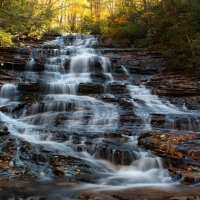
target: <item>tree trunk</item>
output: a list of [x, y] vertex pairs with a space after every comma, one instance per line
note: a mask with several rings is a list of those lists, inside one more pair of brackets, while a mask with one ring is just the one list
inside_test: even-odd
[[147, 4], [146, 0], [143, 0], [143, 7], [145, 11], [147, 8]]
[[162, 7], [164, 10], [168, 10], [167, 9], [169, 3], [169, 0], [162, 0]]

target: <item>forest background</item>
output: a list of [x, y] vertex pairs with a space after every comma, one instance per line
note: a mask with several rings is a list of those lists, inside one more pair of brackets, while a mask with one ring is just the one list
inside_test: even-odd
[[162, 53], [168, 60], [169, 65], [168, 70], [184, 71], [200, 77], [200, 0], [0, 0], [0, 47], [12, 46], [20, 43], [15, 42], [21, 38], [32, 40], [40, 39], [44, 33], [50, 32], [53, 33], [85, 33], [99, 35], [103, 38], [111, 38], [111, 47], [119, 48], [128, 47], [141, 48], [146, 47], [150, 50]]

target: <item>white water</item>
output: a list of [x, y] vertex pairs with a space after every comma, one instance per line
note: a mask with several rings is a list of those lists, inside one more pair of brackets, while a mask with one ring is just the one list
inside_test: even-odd
[[[149, 184], [160, 185], [169, 183], [172, 184], [171, 179], [168, 175], [168, 172], [164, 169], [160, 158], [151, 156], [147, 153], [141, 152], [138, 160], [134, 161], [130, 166], [117, 166], [107, 161], [102, 160], [98, 160], [91, 156], [87, 153], [77, 153], [72, 150], [69, 146], [69, 142], [68, 141], [61, 143], [50, 140], [52, 136], [50, 132], [44, 132], [35, 130], [43, 127], [44, 126], [30, 125], [30, 119], [28, 120], [29, 122], [24, 122], [24, 119], [16, 120], [11, 118], [0, 112], [0, 119], [8, 126], [10, 133], [24, 140], [37, 145], [41, 145], [45, 148], [57, 151], [62, 155], [68, 156], [70, 155], [79, 157], [84, 160], [97, 166], [102, 168], [104, 172], [99, 174], [103, 177], [97, 182], [100, 188], [106, 185], [112, 188], [114, 184], [114, 186], [123, 188], [130, 187], [138, 186], [138, 184], [148, 185]], [[82, 188], [87, 187], [91, 188], [92, 186], [87, 185]]]
[[41, 125], [55, 124], [56, 117], [60, 114], [65, 113], [67, 120], [62, 120], [62, 125], [69, 130], [74, 129], [72, 130], [81, 129], [85, 129], [85, 131], [97, 131], [110, 130], [108, 129], [114, 130], [117, 128], [118, 118], [118, 114], [116, 110], [116, 107], [111, 104], [105, 103], [94, 98], [93, 97], [72, 95], [47, 95], [44, 99], [43, 103], [34, 103], [30, 109], [31, 111], [31, 116], [21, 118], [21, 120], [28, 122], [35, 125], [36, 122]]
[[[116, 131], [119, 125], [119, 115], [117, 105], [110, 103], [106, 103], [94, 97], [78, 95], [78, 87], [80, 83], [93, 82], [91, 75], [94, 71], [94, 61], [98, 62], [101, 66], [101, 73], [105, 75], [108, 79], [102, 84], [106, 85], [111, 82], [115, 82], [111, 72], [111, 65], [109, 59], [99, 55], [95, 54], [95, 50], [90, 47], [96, 45], [98, 41], [93, 37], [88, 36], [85, 38], [79, 35], [72, 45], [67, 47], [61, 37], [54, 41], [46, 43], [46, 45], [58, 45], [64, 49], [54, 49], [51, 53], [52, 57], [46, 58], [44, 75], [49, 78], [42, 82], [45, 93], [46, 94], [41, 102], [35, 103], [25, 110], [19, 119], [13, 119], [0, 112], [0, 119], [7, 124], [9, 130], [13, 135], [31, 143], [44, 146], [49, 149], [58, 150], [60, 154], [68, 156], [75, 156], [102, 169], [103, 172], [99, 172], [102, 178], [97, 181], [100, 187], [131, 187], [141, 185], [154, 185], [171, 184], [172, 182], [167, 172], [163, 167], [161, 159], [139, 149], [137, 155], [137, 159], [129, 166], [125, 166], [115, 165], [111, 162], [99, 159], [95, 159], [95, 155], [91, 155], [86, 152], [78, 153], [71, 148], [71, 141], [59, 142], [53, 140], [53, 134], [52, 129], [65, 130], [72, 133], [77, 132], [80, 134], [99, 135], [99, 142], [103, 140], [100, 135]], [[126, 85], [127, 86], [135, 114], [143, 119], [144, 125], [140, 132], [152, 130], [150, 122], [151, 120], [150, 114], [188, 114], [187, 109], [180, 109], [166, 101], [159, 99], [156, 95], [152, 95], [150, 91], [143, 86]], [[13, 85], [4, 85], [1, 90], [1, 99], [6, 99], [10, 102], [17, 88]], [[133, 136], [127, 136], [131, 146], [138, 149], [136, 142], [137, 138]], [[27, 70], [34, 71], [35, 62], [33, 57], [27, 65]], [[39, 74], [33, 72], [30, 79], [33, 81], [38, 81]], [[65, 64], [69, 59], [70, 61], [68, 72], [65, 68]], [[39, 57], [38, 52], [34, 50], [33, 56]], [[129, 72], [124, 68], [127, 76]], [[172, 126], [173, 129], [173, 121], [171, 120]], [[59, 121], [59, 117], [63, 118]]]
[[[143, 85], [137, 86], [129, 85], [127, 86], [133, 100], [133, 104], [136, 110], [136, 114], [150, 113], [159, 114], [186, 114], [187, 109], [183, 110], [178, 109], [175, 105], [173, 105], [168, 101], [161, 101], [161, 99], [159, 99], [157, 95], [152, 95], [150, 90], [149, 90]], [[138, 101], [142, 103], [141, 104], [136, 101], [134, 100], [140, 100]]]
[[[132, 103], [134, 107], [134, 113], [143, 119], [144, 127], [142, 131], [141, 129], [141, 132], [152, 131], [151, 122], [151, 114], [158, 114], [165, 115], [165, 121], [166, 119], [165, 128], [171, 130], [169, 131], [173, 131], [175, 128], [176, 120], [179, 120], [180, 116], [182, 117], [185, 116], [184, 121], [186, 121], [186, 123], [180, 123], [183, 124], [181, 130], [184, 131], [184, 130], [191, 131], [200, 131], [199, 120], [199, 116], [198, 112], [186, 110], [188, 109], [184, 105], [182, 108], [178, 108], [178, 107], [170, 103], [169, 101], [160, 99], [157, 95], [155, 95], [151, 94], [151, 91], [147, 89], [144, 85], [137, 86], [131, 85], [127, 85], [127, 89], [128, 89], [132, 98]], [[195, 125], [191, 123], [191, 115], [196, 115], [195, 121]]]
[[7, 84], [2, 85], [1, 89], [0, 90], [0, 107], [3, 106], [7, 105], [12, 102], [16, 100], [17, 88], [17, 86], [16, 85], [7, 83]]

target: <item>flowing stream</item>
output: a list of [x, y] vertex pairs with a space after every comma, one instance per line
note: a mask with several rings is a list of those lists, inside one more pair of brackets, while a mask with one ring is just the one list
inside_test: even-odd
[[[165, 100], [153, 95], [150, 90], [146, 88], [144, 84], [138, 85], [133, 84], [136, 76], [130, 74], [126, 66], [121, 66], [121, 73], [117, 75], [116, 71], [113, 69], [110, 57], [103, 54], [103, 49], [96, 49], [92, 48], [99, 43], [93, 36], [73, 34], [68, 36], [73, 36], [73, 40], [66, 41], [67, 36], [62, 36], [53, 41], [45, 43], [43, 48], [39, 49], [33, 49], [30, 60], [27, 64], [24, 76], [27, 84], [37, 82], [41, 83], [41, 100], [28, 105], [24, 107], [21, 113], [13, 117], [12, 110], [6, 114], [0, 111], [0, 120], [6, 124], [10, 133], [15, 137], [32, 144], [39, 154], [56, 155], [78, 159], [90, 168], [89, 172], [91, 179], [96, 176], [95, 180], [88, 184], [83, 182], [76, 187], [79, 190], [86, 188], [111, 189], [120, 189], [129, 187], [148, 186], [171, 186], [178, 183], [173, 182], [168, 172], [163, 166], [161, 159], [138, 147], [137, 142], [137, 136], [144, 132], [151, 131], [162, 131], [158, 128], [151, 125], [152, 114], [161, 114], [165, 116], [165, 121], [161, 129], [177, 133], [179, 132], [174, 128], [179, 122], [182, 131], [200, 131], [200, 116], [197, 112], [188, 110], [183, 106], [178, 107]], [[38, 165], [23, 159], [16, 153], [16, 163], [25, 167], [29, 167], [41, 180], [48, 180], [50, 183], [54, 177], [46, 164]], [[18, 86], [11, 84], [6, 84], [1, 87], [0, 94], [0, 106], [16, 104], [18, 95]], [[82, 92], [81, 86], [94, 85], [98, 91], [90, 91]], [[67, 166], [60, 166], [63, 175], [68, 178], [72, 176]], [[116, 99], [127, 103], [130, 107], [127, 112], [125, 107], [117, 103]], [[38, 70], [37, 58], [43, 61], [44, 70]], [[116, 92], [111, 88], [116, 85], [123, 88], [122, 92]], [[128, 120], [122, 123], [125, 113], [129, 113]], [[128, 135], [124, 133], [125, 128], [129, 131]], [[134, 118], [133, 123], [130, 121], [131, 116]], [[55, 46], [55, 48], [46, 48], [49, 46]], [[121, 137], [114, 136], [121, 133]], [[184, 119], [182, 124], [180, 119]], [[123, 79], [119, 80], [121, 75]], [[117, 159], [121, 156], [120, 160]]]

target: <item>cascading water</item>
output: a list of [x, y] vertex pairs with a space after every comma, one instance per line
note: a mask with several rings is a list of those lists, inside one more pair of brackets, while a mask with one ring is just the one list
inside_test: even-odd
[[10, 103], [11, 102], [16, 101], [17, 90], [17, 86], [13, 84], [7, 84], [9, 83], [2, 85], [1, 89], [0, 90], [0, 106], [4, 106]]
[[[151, 119], [151, 114], [163, 114], [166, 118], [166, 123], [163, 128], [169, 129], [173, 129], [174, 120], [170, 116], [185, 115], [190, 115], [190, 112], [185, 109], [178, 108], [167, 101], [159, 99], [156, 95], [152, 95], [150, 91], [142, 85], [138, 86], [132, 85], [129, 72], [123, 65], [122, 70], [128, 79], [119, 83], [115, 78], [115, 72], [112, 68], [110, 60], [99, 53], [97, 54], [92, 47], [97, 44], [97, 40], [93, 36], [79, 35], [70, 35], [68, 40], [63, 36], [53, 41], [44, 44], [52, 47], [49, 49], [33, 49], [30, 60], [27, 64], [27, 71], [25, 76], [28, 81], [41, 83], [43, 95], [41, 100], [26, 107], [22, 115], [17, 119], [13, 119], [0, 112], [0, 119], [8, 126], [10, 133], [17, 137], [34, 145], [39, 149], [45, 149], [46, 152], [53, 152], [52, 154], [75, 157], [80, 159], [94, 167], [94, 172], [98, 177], [94, 185], [87, 185], [81, 187], [97, 187], [133, 187], [137, 185], [164, 185], [172, 182], [167, 171], [163, 168], [161, 159], [141, 149], [137, 145], [137, 135], [143, 132], [152, 130]], [[133, 107], [129, 110], [130, 114], [134, 113], [136, 121], [139, 120], [140, 126], [132, 124], [126, 126], [131, 126], [132, 135], [125, 135], [122, 131], [123, 140], [117, 138], [109, 139], [110, 135], [117, 134], [122, 130], [120, 122], [124, 112], [123, 106], [118, 105], [114, 100], [118, 98], [122, 101], [125, 99], [121, 93], [111, 94], [107, 94], [111, 91], [114, 84], [125, 86], [124, 94], [130, 97], [128, 101]], [[0, 105], [6, 104], [3, 99], [7, 99], [8, 102], [13, 100], [13, 96], [16, 92], [16, 86], [9, 84], [5, 84], [1, 89], [1, 100]], [[103, 89], [100, 90], [106, 93], [93, 95], [88, 90], [86, 95], [81, 94], [80, 84], [97, 84]], [[27, 164], [39, 177], [42, 172], [28, 162], [23, 164], [25, 168]], [[199, 117], [196, 113], [196, 124], [195, 129], [199, 131]], [[41, 60], [39, 71], [38, 69], [37, 58]], [[125, 159], [126, 155], [133, 155], [130, 160]], [[108, 102], [104, 101], [105, 97], [114, 101]], [[48, 175], [48, 170], [42, 169], [44, 174]], [[117, 160], [119, 156], [123, 157], [121, 161]], [[186, 129], [191, 129], [191, 122]], [[170, 122], [169, 126], [165, 125]], [[55, 49], [51, 48], [55, 45]], [[191, 121], [191, 117], [187, 120]]]

